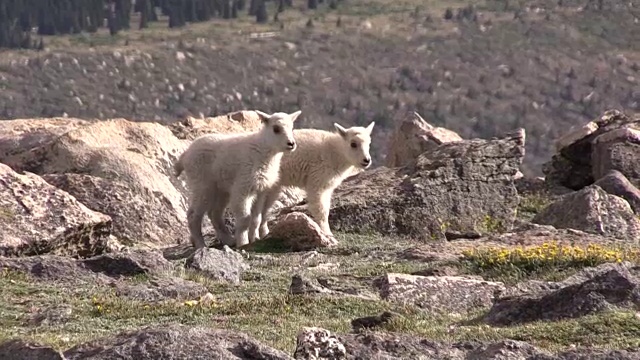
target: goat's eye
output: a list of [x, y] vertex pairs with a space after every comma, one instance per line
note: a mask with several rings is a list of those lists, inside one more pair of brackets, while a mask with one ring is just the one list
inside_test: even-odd
[[350, 145], [351, 147], [352, 148], [357, 148], [357, 143], [353, 142], [352, 141]]
[[273, 127], [273, 131], [275, 134], [279, 134], [281, 132], [281, 128], [279, 126], [275, 126]]

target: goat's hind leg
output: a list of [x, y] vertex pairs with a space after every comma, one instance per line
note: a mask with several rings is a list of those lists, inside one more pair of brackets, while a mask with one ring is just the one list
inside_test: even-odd
[[255, 200], [252, 205], [250, 217], [250, 222], [248, 234], [249, 238], [249, 242], [253, 242], [260, 239], [259, 228], [261, 224], [262, 212], [265, 200], [266, 200], [266, 193], [261, 193], [256, 195]]
[[205, 197], [195, 197], [191, 202], [187, 212], [187, 217], [188, 227], [190, 234], [190, 239], [193, 246], [197, 249], [206, 247], [202, 232], [202, 221], [205, 213], [208, 207], [208, 203]]
[[268, 223], [268, 219], [269, 211], [273, 206], [278, 199], [280, 192], [280, 188], [277, 187], [267, 192], [262, 207], [260, 223], [259, 234], [259, 238], [262, 239], [268, 235], [269, 231], [267, 223]]
[[247, 190], [237, 188], [232, 191], [231, 198], [231, 208], [234, 214], [235, 220], [235, 232], [236, 248], [239, 248], [249, 243], [248, 229], [251, 222], [251, 215], [252, 207], [256, 194], [245, 191]]
[[233, 236], [226, 226], [224, 219], [224, 212], [229, 202], [229, 194], [225, 192], [220, 192], [212, 202], [211, 207], [208, 213], [209, 218], [216, 232], [216, 237], [220, 243], [230, 246], [234, 245], [234, 240]]

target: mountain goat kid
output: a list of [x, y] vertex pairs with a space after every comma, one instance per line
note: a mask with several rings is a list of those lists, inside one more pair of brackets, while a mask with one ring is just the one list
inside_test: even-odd
[[188, 227], [190, 232], [190, 239], [195, 248], [204, 248], [205, 244], [202, 232], [202, 222], [205, 212], [209, 217], [220, 242], [232, 246], [234, 238], [226, 227], [224, 221], [224, 211], [228, 204], [235, 218], [235, 245], [238, 248], [249, 243], [249, 234], [253, 235], [260, 223], [260, 219], [251, 219], [251, 211], [254, 204], [262, 207], [267, 193], [277, 182], [281, 160], [284, 152], [294, 152], [297, 146], [293, 133], [293, 126], [301, 111], [289, 114], [278, 112], [271, 115], [256, 110], [262, 121], [263, 126], [259, 131], [246, 134], [214, 134], [204, 135], [196, 139], [192, 143], [181, 155], [174, 165], [175, 176], [179, 176], [184, 170], [187, 185], [190, 191], [189, 208], [187, 212]]
[[[367, 127], [352, 127], [347, 129], [334, 122], [334, 126], [337, 132], [332, 132], [316, 129], [298, 129], [293, 132], [297, 142], [297, 150], [292, 153], [285, 154], [282, 159], [278, 184], [268, 191], [262, 210], [261, 221], [258, 233], [249, 234], [262, 240], [268, 233], [267, 218], [268, 212], [278, 198], [283, 187], [296, 187], [305, 191], [307, 195], [308, 208], [312, 218], [317, 222], [323, 232], [330, 236], [333, 236], [328, 223], [329, 210], [333, 191], [348, 177], [371, 166], [370, 146], [371, 142], [371, 135], [375, 122], [371, 122]], [[253, 212], [260, 211], [254, 207]]]

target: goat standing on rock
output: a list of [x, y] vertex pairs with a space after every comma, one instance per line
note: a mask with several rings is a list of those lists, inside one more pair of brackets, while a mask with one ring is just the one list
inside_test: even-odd
[[371, 165], [370, 147], [371, 141], [371, 134], [375, 123], [371, 122], [367, 127], [357, 127], [345, 128], [334, 122], [337, 133], [316, 129], [298, 129], [293, 132], [299, 148], [294, 152], [284, 155], [281, 162], [279, 180], [276, 185], [269, 190], [262, 208], [257, 203], [251, 213], [262, 211], [260, 228], [258, 233], [249, 235], [263, 239], [268, 233], [267, 218], [268, 212], [278, 198], [283, 187], [298, 187], [306, 192], [309, 211], [311, 216], [315, 220], [326, 235], [333, 236], [329, 226], [328, 220], [331, 198], [334, 190], [348, 177], [354, 174], [354, 171], [362, 171]]
[[229, 204], [235, 219], [235, 246], [239, 248], [255, 240], [253, 236], [262, 220], [251, 213], [252, 206], [263, 207], [266, 200], [266, 195], [278, 181], [280, 163], [284, 152], [295, 152], [296, 146], [293, 131], [294, 122], [302, 112], [300, 111], [289, 114], [279, 112], [271, 115], [256, 111], [263, 123], [263, 128], [259, 131], [247, 134], [208, 134], [195, 139], [174, 164], [175, 175], [178, 176], [185, 171], [187, 185], [191, 193], [187, 215], [191, 241], [195, 248], [204, 248], [205, 244], [202, 232], [202, 219], [207, 212], [220, 243], [232, 246], [234, 239], [224, 224], [224, 210]]

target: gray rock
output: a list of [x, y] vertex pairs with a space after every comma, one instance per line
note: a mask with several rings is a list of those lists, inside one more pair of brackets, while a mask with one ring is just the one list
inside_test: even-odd
[[167, 260], [163, 256], [160, 252], [151, 250], [139, 250], [137, 249], [124, 252], [110, 253], [86, 259], [81, 260], [80, 264], [94, 272], [99, 272], [112, 277], [123, 276], [132, 276], [144, 274], [161, 274], [172, 270], [172, 264]]
[[444, 143], [464, 140], [458, 134], [445, 128], [432, 126], [415, 111], [413, 114], [397, 122], [395, 129], [390, 139], [387, 149], [385, 161], [385, 166], [391, 168], [405, 166], [411, 163], [422, 153], [433, 150]]
[[257, 341], [242, 333], [228, 330], [213, 329], [199, 326], [190, 326], [174, 324], [148, 327], [130, 332], [122, 333], [114, 337], [100, 339], [76, 346], [64, 352], [67, 360], [148, 360], [171, 359], [205, 360], [214, 359], [224, 360], [255, 359], [288, 360], [292, 358], [284, 352], [271, 348]]
[[492, 282], [459, 276], [421, 276], [402, 274], [387, 274], [376, 282], [380, 289], [381, 298], [402, 304], [413, 304], [430, 312], [451, 313], [466, 313], [471, 310], [482, 308], [489, 308], [493, 303], [495, 297], [505, 291], [504, 283]]
[[264, 240], [268, 242], [276, 240], [283, 243], [283, 246], [292, 251], [306, 251], [318, 248], [332, 247], [338, 244], [337, 240], [333, 237], [326, 234], [321, 230], [319, 225], [310, 217], [304, 213], [296, 212], [286, 214], [280, 218], [274, 226], [270, 228], [270, 232]]
[[203, 296], [208, 292], [207, 288], [203, 285], [192, 281], [174, 277], [166, 277], [162, 278], [152, 278], [142, 283], [134, 284], [130, 284], [122, 282], [115, 284], [117, 296], [124, 296], [141, 301], [152, 302], [160, 301], [168, 299], [185, 300], [189, 300]]
[[0, 344], [0, 360], [67, 360], [62, 353], [48, 346], [43, 345], [16, 339]]
[[27, 274], [38, 280], [48, 281], [52, 280], [68, 283], [93, 283], [104, 284], [110, 281], [110, 278], [102, 274], [97, 274], [83, 267], [79, 266], [77, 261], [71, 258], [52, 255], [45, 255], [41, 256], [35, 256], [19, 258], [4, 258], [0, 257], [0, 268]]
[[69, 305], [58, 305], [41, 309], [31, 316], [28, 322], [32, 325], [40, 326], [41, 325], [52, 325], [61, 324], [65, 323], [70, 320], [71, 316], [73, 312], [73, 308]]
[[249, 266], [244, 261], [242, 255], [237, 252], [232, 250], [225, 246], [224, 250], [219, 250], [212, 248], [205, 248], [199, 249], [185, 261], [186, 267], [202, 272], [215, 279], [235, 283], [239, 283], [244, 271], [248, 270]]
[[0, 190], [0, 256], [10, 256], [44, 254], [50, 253], [78, 257], [87, 257], [102, 253], [106, 250], [112, 224], [110, 217], [91, 210], [67, 193], [54, 187], [35, 174], [18, 174], [5, 164], [0, 164], [0, 182], [2, 186]]
[[633, 212], [628, 202], [622, 198], [609, 194], [597, 185], [592, 185], [581, 190], [564, 196], [559, 200], [549, 205], [534, 217], [532, 222], [544, 225], [549, 225], [559, 228], [565, 228], [581, 230], [586, 232], [628, 240], [635, 241], [640, 240], [640, 220]]
[[514, 221], [519, 200], [514, 182], [524, 155], [524, 131], [520, 130], [501, 139], [483, 140], [467, 140], [442, 144], [431, 152], [424, 153], [408, 167], [396, 169], [382, 167], [361, 173], [343, 182], [334, 194], [329, 219], [332, 230], [351, 232], [367, 232], [374, 231], [385, 234], [410, 236], [425, 240], [444, 239], [445, 231], [456, 231], [461, 233], [478, 232], [484, 233], [508, 229]]
[[620, 172], [616, 170], [611, 170], [597, 181], [593, 184], [600, 187], [610, 194], [618, 196], [626, 200], [636, 214], [640, 214], [640, 190], [635, 186]]
[[316, 327], [304, 327], [299, 333], [297, 337], [296, 349], [293, 356], [297, 360], [337, 360], [346, 358], [346, 350], [344, 346], [337, 337], [333, 335], [327, 330]]
[[532, 294], [499, 298], [484, 318], [485, 322], [492, 325], [509, 325], [542, 320], [556, 320], [568, 318], [575, 318], [619, 307], [626, 308], [634, 308], [640, 305], [640, 281], [626, 269], [621, 267], [603, 272], [583, 282], [566, 286], [551, 292], [540, 294]]

